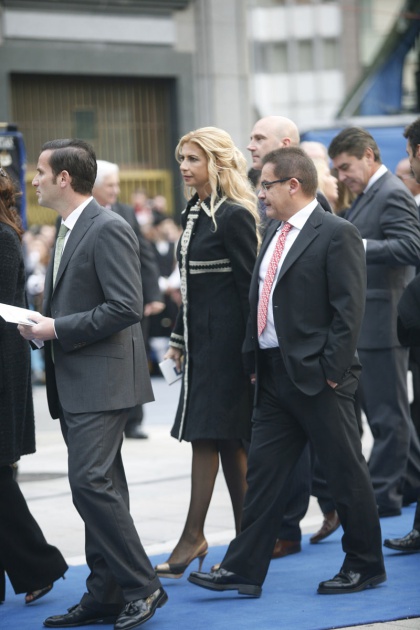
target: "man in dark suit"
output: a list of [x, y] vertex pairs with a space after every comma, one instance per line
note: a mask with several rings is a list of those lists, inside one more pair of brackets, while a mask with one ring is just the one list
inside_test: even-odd
[[[420, 348], [416, 346], [409, 347], [409, 367], [412, 377], [413, 399], [410, 405], [410, 413], [419, 438], [420, 436]], [[416, 180], [411, 167], [409, 158], [405, 158], [400, 160], [396, 167], [395, 174], [405, 185], [414, 197], [417, 206], [420, 213], [420, 183]], [[420, 259], [415, 270], [417, 274], [420, 272]]]
[[[405, 289], [398, 305], [398, 314], [397, 327], [399, 339], [402, 344], [411, 348], [420, 354], [420, 274], [418, 273]], [[410, 168], [410, 173], [416, 184], [420, 187], [420, 118], [418, 118], [405, 129], [404, 136], [407, 140], [407, 151]], [[384, 546], [402, 552], [420, 552], [420, 492], [419, 495], [412, 530], [403, 537], [384, 540]], [[407, 173], [399, 162], [397, 173]], [[412, 182], [410, 188], [413, 195], [417, 193]]]
[[[280, 527], [273, 553], [273, 558], [281, 558], [301, 551], [301, 540], [302, 536], [300, 524], [308, 509], [311, 491], [312, 479], [310, 450], [308, 445], [304, 450], [295, 467], [290, 477], [286, 497], [286, 506], [283, 520]], [[247, 147], [252, 157], [253, 168], [259, 171], [260, 175], [265, 155], [274, 150], [290, 146], [299, 146], [300, 136], [298, 128], [292, 120], [283, 116], [273, 115], [261, 118], [255, 124], [251, 132], [250, 141]], [[326, 503], [321, 506], [324, 510], [324, 521], [321, 528], [315, 535], [318, 540], [322, 540], [335, 531], [340, 525], [337, 513], [334, 507]], [[261, 218], [261, 224], [264, 230], [271, 219], [267, 216], [264, 200], [259, 199], [259, 210]], [[325, 210], [331, 211], [328, 200], [317, 190], [317, 200]]]
[[240, 533], [231, 543], [219, 569], [210, 573], [192, 572], [189, 579], [192, 583], [214, 590], [236, 590], [240, 593], [258, 597], [268, 569], [278, 527], [284, 512], [284, 492], [289, 475], [309, 438], [321, 463], [344, 530], [342, 542], [346, 556], [342, 567], [336, 576], [319, 584], [318, 592], [322, 594], [353, 593], [386, 581], [381, 545], [381, 531], [368, 469], [363, 455], [354, 406], [354, 398], [360, 367], [355, 351], [358, 334], [362, 320], [365, 288], [365, 264], [363, 246], [357, 230], [349, 223], [323, 210], [316, 200], [317, 178], [314, 162], [299, 148], [289, 147], [269, 153], [264, 159], [260, 196], [265, 202], [269, 217], [277, 220], [270, 223], [254, 270], [250, 291], [251, 314], [244, 349], [255, 352], [257, 368], [254, 417], [248, 463], [248, 485]]
[[[370, 133], [360, 128], [350, 127], [340, 132], [330, 144], [329, 153], [340, 179], [351, 191], [359, 196], [344, 217], [359, 229], [365, 246], [367, 269], [367, 288], [365, 313], [357, 346], [363, 369], [360, 382], [360, 399], [374, 438], [373, 446], [369, 460], [369, 468], [380, 517], [400, 515], [403, 502], [415, 501], [420, 483], [420, 443], [410, 416], [407, 386], [408, 350], [400, 345], [397, 335], [397, 304], [405, 287], [414, 276], [420, 257], [420, 228], [417, 208], [413, 197], [401, 181], [382, 164], [378, 147]], [[340, 268], [345, 268], [347, 261], [343, 256]]]
[[[277, 539], [273, 551], [273, 558], [275, 559], [301, 552], [301, 541], [302, 535], [300, 524], [308, 509], [310, 497], [311, 477], [311, 466], [309, 444], [303, 452], [290, 476], [285, 498], [285, 510], [283, 519], [279, 528]], [[255, 123], [250, 136], [250, 141], [247, 147], [252, 157], [253, 168], [261, 172], [265, 155], [274, 150], [289, 146], [298, 146], [300, 139], [299, 129], [291, 119], [281, 116], [273, 115], [261, 118]], [[262, 229], [265, 230], [270, 219], [266, 212], [264, 200], [259, 199], [259, 208]]]
[[80, 602], [65, 614], [46, 618], [44, 625], [55, 628], [86, 625], [102, 621], [115, 622], [115, 630], [137, 627], [149, 619], [168, 599], [144, 551], [129, 511], [128, 489], [121, 456], [123, 433], [130, 407], [153, 399], [140, 323], [143, 308], [137, 239], [128, 224], [114, 213], [99, 206], [91, 194], [96, 174], [96, 158], [91, 146], [81, 140], [54, 140], [43, 145], [33, 182], [40, 205], [55, 209], [63, 219], [54, 253], [46, 275], [43, 310], [46, 316], [33, 312], [34, 326], [19, 326], [20, 333], [28, 340], [45, 342], [47, 393], [51, 417], [60, 419], [62, 432], [68, 448], [68, 473], [74, 503], [85, 524], [86, 557], [90, 572], [87, 582], [87, 590]]
[[[142, 287], [143, 287], [144, 315], [141, 323], [144, 341], [146, 346], [148, 342], [149, 316], [160, 313], [165, 306], [159, 286], [159, 270], [152, 245], [142, 233], [136, 218], [134, 210], [131, 206], [118, 202], [120, 192], [119, 165], [103, 160], [97, 160], [97, 174], [93, 190], [93, 196], [100, 205], [117, 213], [127, 221], [134, 231], [139, 242]], [[144, 415], [142, 404], [131, 408], [125, 431], [125, 438], [146, 439], [147, 435], [143, 430], [142, 426]]]

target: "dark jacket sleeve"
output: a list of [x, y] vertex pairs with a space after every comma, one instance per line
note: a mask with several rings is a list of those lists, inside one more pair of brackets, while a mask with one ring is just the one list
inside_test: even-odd
[[139, 227], [135, 214], [134, 209], [130, 206], [126, 204], [117, 203], [112, 206], [112, 210], [125, 219], [129, 224], [133, 230], [139, 242], [142, 286], [143, 286], [143, 291], [144, 305], [156, 301], [163, 302], [164, 299], [159, 287], [159, 269], [154, 251], [152, 245], [142, 233]]
[[397, 332], [400, 343], [404, 346], [420, 346], [420, 273], [407, 286], [397, 306], [398, 315], [397, 324]]

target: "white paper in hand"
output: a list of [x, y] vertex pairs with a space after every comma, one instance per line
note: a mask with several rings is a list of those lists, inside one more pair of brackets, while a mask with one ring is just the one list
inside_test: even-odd
[[182, 371], [177, 370], [175, 361], [172, 359], [167, 359], [159, 363], [159, 367], [167, 383], [170, 385], [180, 379], [182, 375]]
[[32, 311], [31, 310], [13, 306], [8, 304], [0, 303], [0, 316], [7, 322], [19, 324], [20, 323], [27, 325], [33, 325], [37, 323], [30, 319]]

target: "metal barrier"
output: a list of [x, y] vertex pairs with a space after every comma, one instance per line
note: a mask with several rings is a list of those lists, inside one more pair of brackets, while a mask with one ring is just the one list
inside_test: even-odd
[[[120, 170], [120, 187], [121, 191], [119, 199], [122, 203], [131, 204], [131, 196], [136, 190], [140, 189], [145, 191], [150, 199], [157, 195], [163, 195], [167, 201], [168, 214], [173, 214], [174, 206], [173, 183], [172, 173], [168, 170]], [[32, 181], [35, 175], [35, 171], [30, 171], [26, 173], [25, 181], [26, 185], [26, 203], [27, 201], [26, 213], [28, 228], [32, 225], [54, 224], [57, 218], [57, 213], [53, 210], [39, 206], [34, 187], [32, 185]]]

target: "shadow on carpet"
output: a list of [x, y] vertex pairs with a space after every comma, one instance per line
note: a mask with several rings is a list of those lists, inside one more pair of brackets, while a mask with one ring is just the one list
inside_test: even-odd
[[[230, 592], [220, 594], [196, 587], [186, 581], [190, 570], [197, 570], [197, 562], [189, 568], [183, 578], [176, 580], [162, 579], [170, 601], [144, 626], [151, 630], [204, 630], [267, 630], [323, 630], [420, 616], [420, 595], [419, 590], [420, 554], [401, 554], [384, 548], [388, 581], [378, 587], [355, 594], [338, 596], [316, 595], [317, 583], [333, 576], [340, 568], [343, 558], [340, 530], [318, 545], [309, 545], [309, 536], [304, 536], [302, 553], [272, 562], [260, 599], [249, 598]], [[61, 614], [69, 607], [78, 602], [84, 590], [87, 566], [70, 567], [65, 579], [58, 581], [49, 595], [29, 606], [24, 605], [24, 595], [14, 595], [9, 583], [5, 602], [0, 608], [0, 628], [16, 630], [36, 630], [43, 627], [42, 621], [50, 615]], [[414, 517], [414, 505], [403, 509], [403, 516], [381, 520], [383, 538], [399, 537], [411, 530]], [[213, 547], [206, 558], [202, 570], [209, 570], [212, 564], [221, 560], [226, 547]], [[161, 555], [151, 558], [153, 565], [166, 560], [166, 556]], [[95, 629], [101, 626], [93, 625], [83, 627]]]

